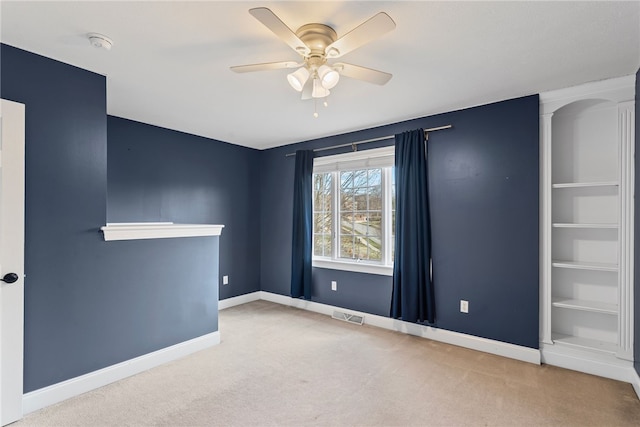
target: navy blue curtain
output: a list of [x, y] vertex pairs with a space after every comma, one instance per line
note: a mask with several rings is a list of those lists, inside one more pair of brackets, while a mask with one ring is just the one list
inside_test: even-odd
[[310, 301], [312, 290], [311, 265], [312, 261], [312, 182], [314, 154], [312, 150], [297, 150], [295, 158], [293, 217], [291, 271], [291, 297], [298, 298], [303, 296]]
[[425, 322], [434, 323], [435, 317], [434, 291], [430, 272], [431, 258], [430, 220], [429, 215], [427, 146], [424, 130], [419, 129], [395, 135], [395, 163], [396, 209], [395, 250], [391, 312], [391, 317], [411, 322]]

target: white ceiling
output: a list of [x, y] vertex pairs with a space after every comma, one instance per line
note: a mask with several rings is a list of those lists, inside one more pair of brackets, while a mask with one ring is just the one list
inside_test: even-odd
[[[640, 66], [640, 2], [461, 2], [343, 1], [339, 2], [213, 1], [107, 1], [43, 1], [1, 1], [1, 42], [100, 73], [107, 76], [107, 110], [109, 114], [254, 148], [262, 149], [391, 123], [611, 77], [634, 74]], [[314, 100], [302, 101], [286, 80], [287, 69], [236, 75], [228, 69], [231, 65], [298, 60], [297, 54], [248, 13], [248, 8], [268, 6], [294, 31], [303, 24], [317, 21], [334, 27], [339, 37], [381, 10], [389, 14], [398, 25], [395, 30], [339, 59], [394, 74], [388, 85], [378, 86], [344, 77], [332, 91], [328, 109], [318, 104], [319, 118], [313, 119]], [[91, 47], [86, 36], [90, 31], [104, 34], [115, 40], [111, 52]]]

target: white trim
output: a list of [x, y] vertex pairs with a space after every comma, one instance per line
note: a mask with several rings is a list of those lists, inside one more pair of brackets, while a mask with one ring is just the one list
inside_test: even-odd
[[540, 107], [540, 115], [545, 114], [552, 113], [564, 106], [576, 101], [587, 99], [606, 99], [617, 103], [634, 100], [635, 88], [635, 74], [627, 76], [598, 81], [562, 89], [541, 93], [539, 95]]
[[4, 426], [22, 418], [23, 368], [24, 350], [24, 276], [25, 214], [25, 105], [15, 102], [2, 99], [0, 103], [0, 153], [2, 157], [0, 167], [0, 243], [0, 277], [11, 272], [18, 274], [18, 280], [12, 284], [0, 283], [0, 425]]
[[260, 296], [259, 291], [225, 299], [219, 301], [218, 306], [218, 310], [222, 310], [239, 305], [259, 300]]
[[633, 369], [633, 371], [631, 375], [631, 383], [639, 399], [640, 399], [640, 377], [638, 373], [635, 369], [631, 368]]
[[635, 176], [634, 164], [635, 160], [635, 105], [634, 101], [618, 103], [618, 120], [619, 180], [619, 198], [620, 202], [619, 219], [619, 277], [618, 302], [619, 310], [618, 343], [620, 350], [617, 356], [624, 359], [633, 361], [634, 332], [633, 328], [634, 324], [634, 242], [632, 236], [634, 236], [634, 198], [635, 190], [634, 186]]
[[180, 358], [201, 350], [211, 347], [220, 343], [220, 333], [217, 331], [129, 360], [77, 377], [30, 392], [23, 395], [23, 411], [25, 415], [32, 412], [125, 378]]
[[342, 262], [335, 260], [314, 258], [312, 261], [312, 267], [316, 268], [331, 269], [345, 271], [364, 273], [381, 275], [392, 276], [393, 274], [393, 265], [389, 266], [380, 264], [370, 264], [363, 261], [359, 262]]
[[354, 169], [376, 167], [385, 167], [394, 165], [395, 151], [395, 146], [392, 145], [384, 147], [345, 153], [314, 158], [314, 173], [329, 172], [329, 171]]
[[[551, 240], [552, 232], [552, 153], [552, 113], [541, 115], [540, 122], [540, 235], [540, 304], [540, 340], [545, 343], [552, 344], [551, 333], [551, 306], [552, 252]], [[542, 103], [540, 109], [542, 110]]]
[[[368, 313], [347, 310], [349, 314], [353, 314], [364, 317], [365, 324], [421, 337], [488, 353], [536, 364], [540, 364], [540, 351], [534, 349], [498, 341], [416, 324], [402, 321]], [[345, 311], [345, 309], [305, 300], [293, 298], [260, 290], [260, 299], [297, 308], [331, 316], [335, 309]]]
[[[391, 188], [393, 184], [390, 179], [389, 169], [394, 167], [395, 145], [322, 157], [314, 159], [313, 173], [331, 174], [332, 178], [331, 189], [332, 205], [330, 213], [333, 219], [332, 232], [332, 256], [312, 256], [312, 267], [390, 276], [394, 274], [390, 246], [392, 231], [390, 227], [391, 223]], [[340, 186], [339, 173], [344, 171], [364, 169], [377, 168], [382, 169], [381, 186], [383, 193], [381, 240], [381, 261], [376, 263], [365, 260], [351, 260], [338, 257], [340, 236], [340, 230], [338, 218], [340, 217]]]
[[541, 359], [543, 363], [567, 369], [621, 381], [633, 384], [633, 373], [635, 373], [633, 366], [633, 362], [613, 358], [608, 355], [595, 352], [589, 352], [577, 350], [573, 351], [566, 348], [557, 348], [557, 345], [550, 345], [541, 343]]
[[219, 236], [224, 225], [202, 224], [175, 224], [171, 222], [161, 223], [151, 223], [109, 223], [101, 228], [104, 234], [105, 241], [122, 240], [187, 237], [210, 236]]

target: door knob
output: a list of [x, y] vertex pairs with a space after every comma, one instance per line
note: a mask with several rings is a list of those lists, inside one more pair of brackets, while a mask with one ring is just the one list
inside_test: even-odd
[[16, 273], [6, 273], [2, 279], [0, 279], [0, 280], [7, 283], [13, 283], [17, 281], [19, 277]]

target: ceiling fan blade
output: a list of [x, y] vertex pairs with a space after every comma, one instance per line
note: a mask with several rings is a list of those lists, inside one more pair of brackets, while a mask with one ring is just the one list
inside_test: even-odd
[[332, 65], [341, 75], [375, 84], [382, 85], [386, 84], [391, 78], [392, 74], [356, 65], [345, 63], [337, 63]]
[[390, 16], [383, 12], [380, 12], [331, 44], [326, 48], [325, 53], [329, 58], [337, 58], [371, 41], [394, 29], [396, 25]]
[[305, 84], [302, 91], [301, 99], [303, 100], [307, 100], [312, 98], [313, 84], [313, 78], [309, 78]]
[[303, 63], [298, 63], [291, 61], [287, 61], [283, 62], [279, 62], [265, 63], [244, 65], [238, 66], [233, 66], [229, 68], [236, 73], [242, 73], [260, 71], [280, 69], [285, 69], [296, 68], [305, 64]]
[[249, 9], [249, 13], [253, 16], [269, 29], [282, 40], [293, 49], [300, 54], [304, 56], [310, 53], [310, 50], [300, 38], [269, 9], [264, 7], [257, 8]]

